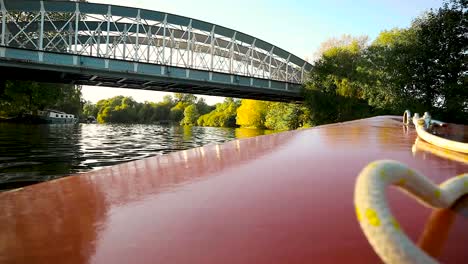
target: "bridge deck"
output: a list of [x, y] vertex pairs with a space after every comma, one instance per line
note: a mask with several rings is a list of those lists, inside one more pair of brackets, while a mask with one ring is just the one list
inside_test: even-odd
[[200, 70], [119, 60], [111, 60], [107, 59], [45, 52], [40, 55], [39, 51], [0, 47], [0, 54], [4, 54], [4, 58], [0, 55], [0, 68], [3, 78], [30, 80], [45, 82], [69, 83], [74, 84], [125, 88], [140, 89], [159, 91], [189, 93], [196, 94], [286, 102], [298, 102], [304, 100], [301, 93], [302, 85], [271, 80]]

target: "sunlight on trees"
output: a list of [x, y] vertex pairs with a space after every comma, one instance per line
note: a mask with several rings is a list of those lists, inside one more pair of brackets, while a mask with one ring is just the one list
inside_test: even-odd
[[198, 124], [197, 123], [197, 121], [200, 115], [198, 111], [197, 106], [194, 104], [192, 104], [185, 108], [184, 112], [184, 116], [180, 124], [182, 125], [186, 125], [190, 126]]
[[236, 127], [236, 111], [240, 104], [239, 100], [231, 98], [226, 98], [223, 103], [219, 103], [215, 105], [216, 108], [212, 111], [199, 117], [196, 123], [200, 126], [204, 126], [227, 127]]
[[429, 11], [414, 20], [410, 28], [404, 29], [393, 29], [384, 31], [369, 45], [363, 45], [362, 37], [354, 38], [347, 36], [340, 40], [334, 39], [324, 43], [320, 58], [314, 63], [304, 94], [310, 113], [310, 122], [315, 125], [345, 121], [380, 114], [393, 114], [400, 115], [406, 108], [418, 112], [430, 111], [436, 118], [451, 122], [468, 123], [468, 97], [467, 80], [468, 66], [466, 62], [468, 39], [466, 32], [468, 26], [467, 13], [468, 2], [460, 0], [453, 0], [445, 3], [441, 8]]
[[264, 128], [265, 119], [267, 112], [268, 106], [268, 102], [248, 99], [243, 99], [245, 100], [241, 100], [241, 104], [237, 111], [237, 119], [236, 123], [242, 127], [249, 128]]

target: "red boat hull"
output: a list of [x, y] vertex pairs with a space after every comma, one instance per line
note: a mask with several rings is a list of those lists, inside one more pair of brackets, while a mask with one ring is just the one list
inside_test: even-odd
[[[411, 152], [416, 136], [414, 129], [407, 129], [394, 117], [376, 117], [356, 121], [233, 141], [222, 145], [213, 145], [140, 160], [0, 194], [0, 263], [232, 263], [375, 263], [380, 261], [363, 234], [356, 219], [353, 203], [354, 184], [357, 175], [368, 162], [380, 159], [398, 160], [419, 171], [437, 183], [468, 170], [467, 163], [448, 159], [423, 151]], [[468, 258], [466, 247], [468, 240], [468, 199], [463, 199], [455, 209], [438, 211], [424, 207], [398, 190], [390, 189], [388, 195], [391, 207], [403, 230], [429, 253], [446, 263], [464, 263]]]

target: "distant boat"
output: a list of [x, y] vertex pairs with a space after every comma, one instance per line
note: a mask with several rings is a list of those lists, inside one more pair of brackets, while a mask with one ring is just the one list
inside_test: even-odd
[[42, 111], [38, 111], [37, 116], [40, 119], [46, 123], [55, 124], [70, 124], [77, 123], [78, 120], [74, 115], [59, 111], [55, 110], [47, 109]]
[[85, 121], [85, 123], [92, 124], [96, 124], [97, 122], [96, 118], [93, 116], [88, 116]]

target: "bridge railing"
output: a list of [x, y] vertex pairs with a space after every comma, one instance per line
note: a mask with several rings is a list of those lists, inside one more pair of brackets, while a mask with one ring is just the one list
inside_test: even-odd
[[29, 49], [47, 52], [55, 52], [156, 64], [189, 68], [295, 83], [303, 83], [307, 77], [307, 73], [312, 68], [309, 63], [269, 43], [243, 33], [217, 25], [194, 19], [156, 11], [108, 5], [76, 2], [13, 0], [0, 0], [1, 16], [0, 22], [1, 38], [0, 46]]

